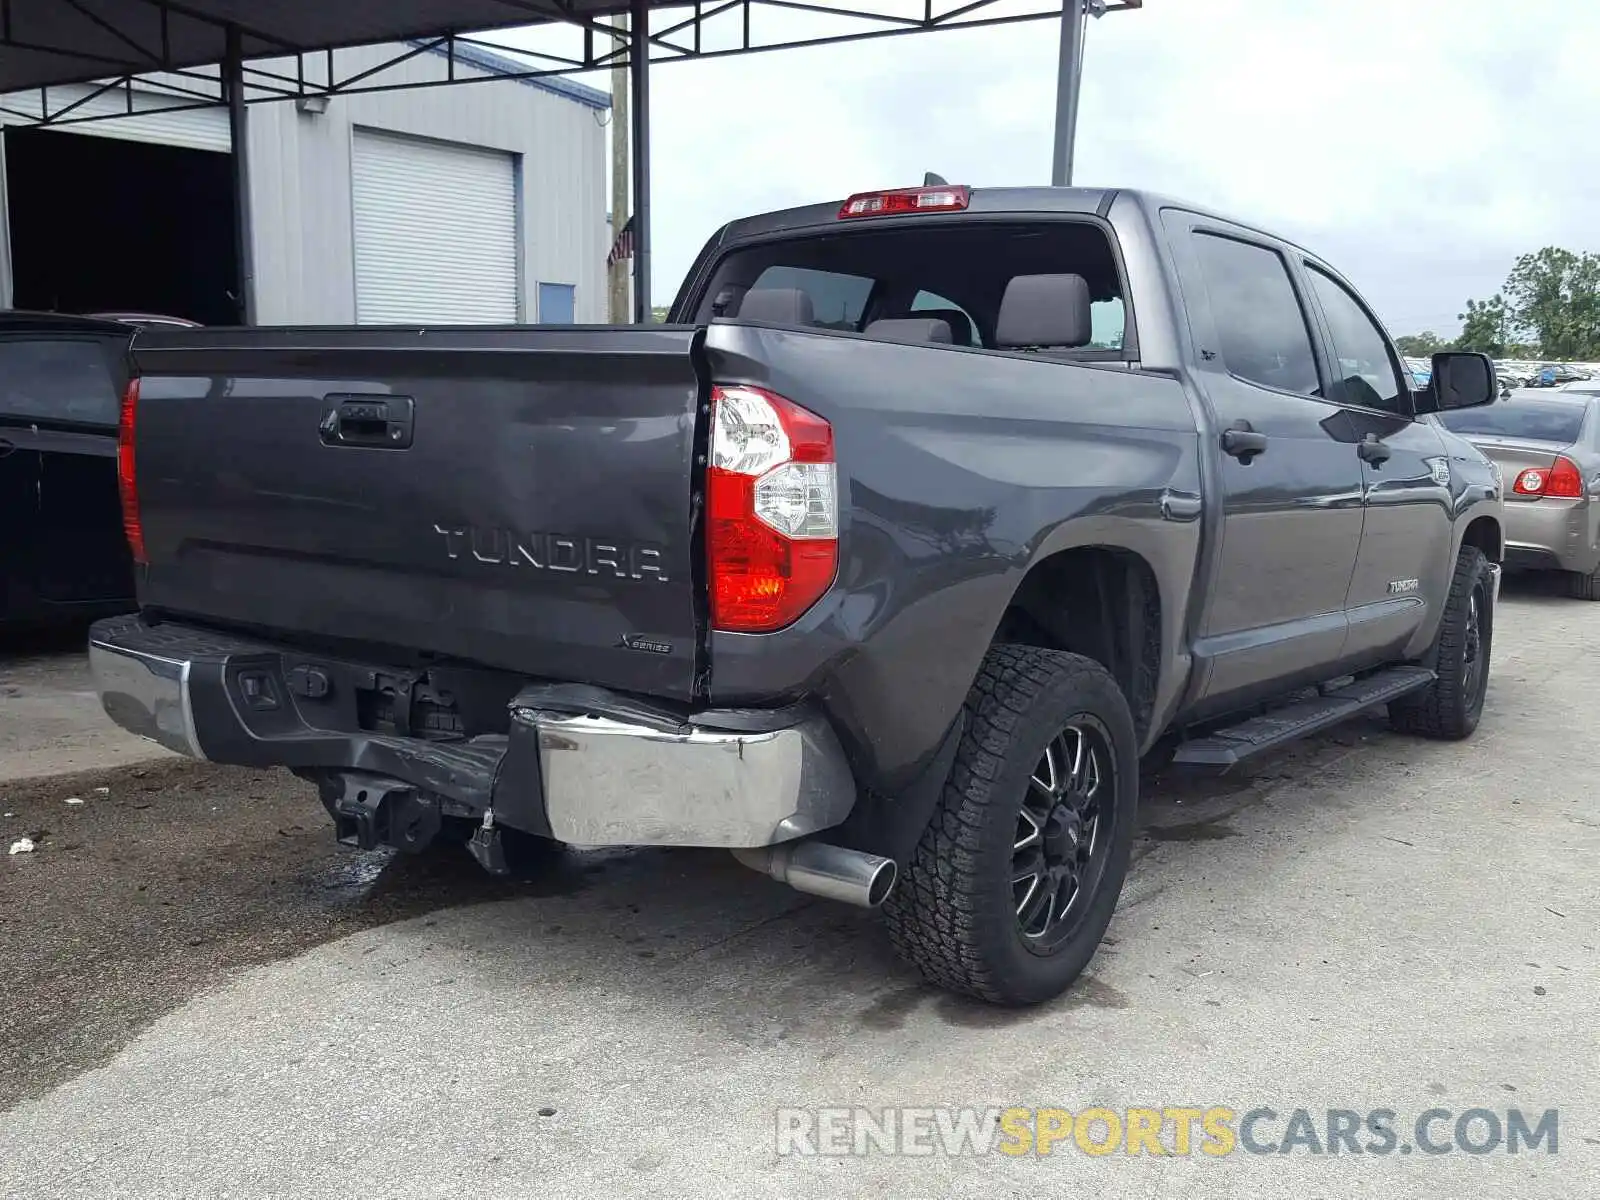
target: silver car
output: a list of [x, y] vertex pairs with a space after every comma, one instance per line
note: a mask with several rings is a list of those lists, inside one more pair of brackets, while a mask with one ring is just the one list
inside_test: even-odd
[[1600, 601], [1600, 393], [1600, 384], [1588, 383], [1594, 391], [1571, 390], [1534, 396], [1518, 395], [1487, 407], [1443, 413], [1439, 419], [1450, 429], [1475, 444], [1501, 469], [1505, 487], [1506, 566], [1510, 568], [1566, 572], [1574, 596]]

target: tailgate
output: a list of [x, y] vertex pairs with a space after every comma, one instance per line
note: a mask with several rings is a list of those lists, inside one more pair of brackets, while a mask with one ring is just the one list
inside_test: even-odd
[[692, 698], [701, 650], [701, 603], [695, 583], [695, 426], [704, 389], [696, 329], [656, 328], [190, 330], [139, 335], [133, 357], [142, 380], [137, 419], [137, 482], [148, 560], [139, 598], [144, 606], [256, 629], [466, 659], [527, 674], [679, 699]]

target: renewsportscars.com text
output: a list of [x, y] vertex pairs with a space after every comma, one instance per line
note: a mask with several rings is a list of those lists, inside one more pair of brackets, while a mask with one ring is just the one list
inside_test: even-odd
[[1337, 1155], [1555, 1154], [1559, 1152], [1559, 1111], [1430, 1108], [1410, 1117], [1390, 1109], [1329, 1109], [1164, 1105], [1115, 1110], [1098, 1106], [1079, 1109], [1014, 1107], [784, 1108], [776, 1113], [776, 1150], [779, 1155], [826, 1156], [902, 1155], [906, 1156], [1003, 1154], [1015, 1157], [1071, 1153], [1132, 1156]]

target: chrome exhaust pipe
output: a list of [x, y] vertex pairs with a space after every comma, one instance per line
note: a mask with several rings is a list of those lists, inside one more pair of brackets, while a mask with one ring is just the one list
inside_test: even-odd
[[894, 887], [898, 872], [896, 863], [891, 859], [810, 839], [771, 846], [731, 851], [740, 862], [802, 892], [870, 909], [882, 904]]

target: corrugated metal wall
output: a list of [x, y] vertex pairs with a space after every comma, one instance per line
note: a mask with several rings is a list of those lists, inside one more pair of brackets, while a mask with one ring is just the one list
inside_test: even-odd
[[[594, 108], [517, 81], [499, 80], [448, 87], [334, 98], [322, 114], [303, 113], [292, 103], [252, 105], [249, 117], [258, 320], [262, 323], [351, 323], [356, 319], [351, 169], [354, 129], [364, 128], [506, 151], [521, 156], [523, 320], [534, 321], [539, 282], [576, 285], [576, 320], [601, 323], [606, 319], [605, 262], [607, 114]], [[373, 78], [374, 83], [407, 83], [446, 78], [449, 64], [439, 55], [423, 53]], [[339, 51], [335, 70], [342, 77], [377, 66], [394, 55], [391, 47]], [[458, 62], [457, 78], [486, 74]]]

